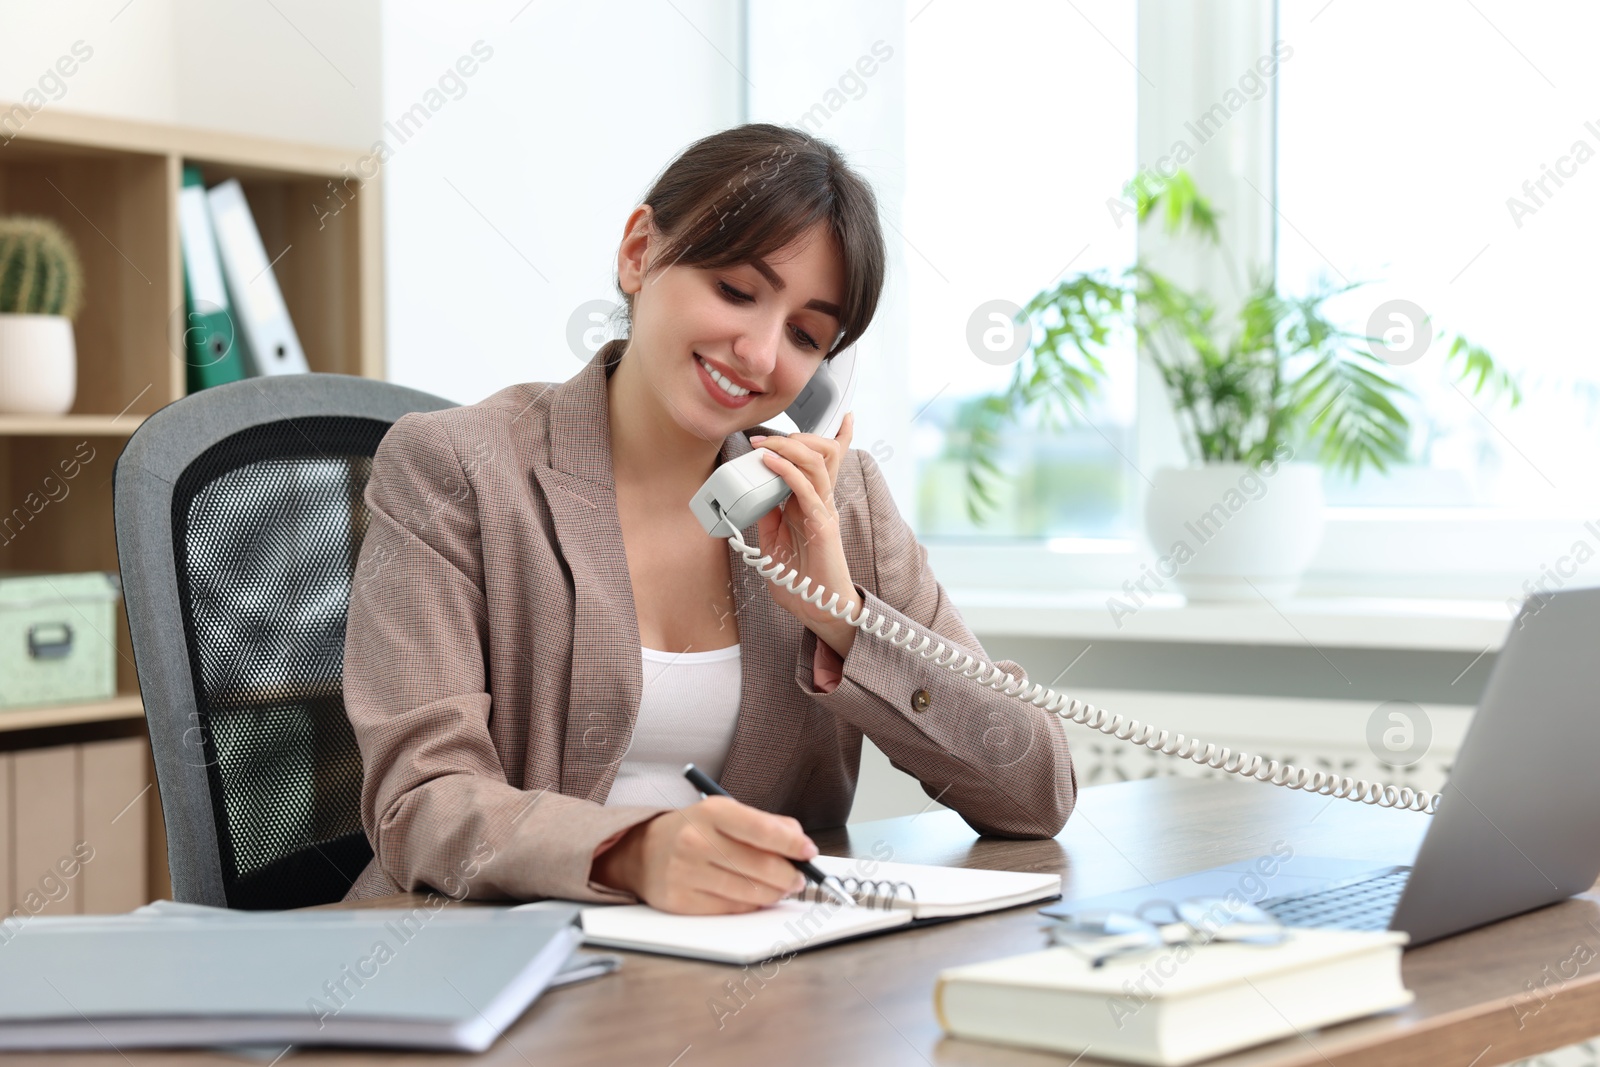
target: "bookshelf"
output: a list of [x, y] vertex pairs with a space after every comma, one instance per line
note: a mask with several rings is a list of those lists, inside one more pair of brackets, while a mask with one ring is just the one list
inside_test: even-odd
[[[0, 214], [44, 214], [62, 226], [75, 244], [85, 272], [85, 302], [74, 326], [78, 357], [77, 393], [72, 411], [60, 416], [0, 415], [0, 502], [6, 513], [62, 460], [81, 448], [94, 450], [63, 498], [53, 501], [0, 546], [0, 572], [117, 570], [112, 510], [112, 470], [124, 444], [145, 417], [186, 394], [182, 338], [184, 291], [176, 204], [184, 164], [199, 165], [208, 186], [236, 177], [245, 193], [312, 371], [383, 377], [381, 226], [381, 173], [361, 182], [357, 167], [365, 149], [344, 149], [63, 111], [47, 106], [16, 129], [0, 128]], [[72, 808], [77, 834], [116, 796], [104, 783], [141, 784], [129, 759], [142, 759], [143, 786], [154, 781], [125, 612], [116, 611], [117, 696], [104, 702], [0, 710], [0, 917], [9, 912], [40, 873], [25, 868], [50, 853], [46, 831], [67, 833], [62, 804]], [[122, 812], [104, 855], [123, 858], [95, 868], [96, 894], [70, 894], [45, 910], [74, 913], [99, 900], [135, 904], [170, 894], [157, 790], [147, 789], [139, 800], [145, 817]], [[104, 888], [136, 869], [140, 887]], [[78, 771], [56, 775], [51, 759]], [[58, 778], [74, 784], [62, 793]]]

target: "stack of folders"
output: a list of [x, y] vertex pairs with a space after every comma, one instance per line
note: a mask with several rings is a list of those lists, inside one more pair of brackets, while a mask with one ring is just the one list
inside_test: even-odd
[[1172, 946], [1113, 957], [1098, 968], [1069, 946], [944, 970], [939, 974], [934, 991], [935, 1010], [945, 1031], [958, 1037], [1166, 1067], [1178, 1067], [1279, 1038], [1303, 1036], [1316, 1028], [1404, 1006], [1414, 997], [1402, 984], [1400, 960], [1405, 933], [1294, 928], [1285, 942], [1269, 945], [1211, 942], [1202, 946]]
[[187, 367], [188, 392], [252, 375], [306, 373], [309, 368], [240, 182], [231, 178], [207, 190], [199, 166], [185, 166], [179, 197], [180, 235], [185, 275], [186, 317], [181, 340]]
[[163, 901], [124, 915], [39, 917], [0, 928], [0, 1049], [114, 1048], [284, 1044], [378, 1046], [483, 1051], [550, 986], [605, 972], [615, 967], [615, 957], [572, 959], [581, 937], [575, 905], [517, 914], [507, 907], [473, 907], [267, 912], [233, 912]]

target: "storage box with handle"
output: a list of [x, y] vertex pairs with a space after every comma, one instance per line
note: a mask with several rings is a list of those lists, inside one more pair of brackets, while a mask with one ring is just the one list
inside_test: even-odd
[[119, 577], [113, 572], [94, 571], [85, 573], [0, 575], [0, 710], [49, 704], [90, 702], [114, 697], [116, 684], [116, 604], [121, 595]]

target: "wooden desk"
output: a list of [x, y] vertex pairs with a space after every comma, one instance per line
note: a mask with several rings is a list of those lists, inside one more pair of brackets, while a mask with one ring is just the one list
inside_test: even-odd
[[[1036, 907], [1029, 906], [801, 953], [762, 980], [755, 967], [747, 969], [632, 953], [616, 975], [548, 993], [483, 1056], [297, 1050], [281, 1063], [556, 1065], [640, 1064], [647, 1067], [896, 1065], [1069, 1064], [1070, 1057], [943, 1038], [931, 1007], [934, 974], [945, 967], [1039, 949], [1044, 943]], [[1382, 862], [1408, 862], [1429, 818], [1247, 783], [1163, 778], [1086, 789], [1060, 838], [1032, 843], [979, 838], [948, 810], [864, 824], [814, 836], [824, 853], [865, 854], [882, 841], [898, 861], [1061, 872], [1067, 896], [1113, 891], [1268, 852], [1281, 839], [1303, 855], [1340, 855]], [[1207, 1063], [1232, 1067], [1489, 1067], [1569, 1044], [1600, 1032], [1600, 900], [1593, 891], [1568, 902], [1406, 952], [1403, 977], [1417, 1000], [1406, 1010], [1315, 1032]], [[69, 1056], [85, 1064], [240, 1064], [214, 1053], [129, 1052]], [[1557, 968], [1581, 944], [1596, 956], [1570, 981], [1561, 982]], [[403, 894], [369, 903], [403, 907], [423, 897]], [[729, 982], [744, 982], [742, 1002], [729, 996]], [[68, 1053], [27, 1058], [61, 1065]], [[718, 1000], [735, 1014], [718, 1013], [709, 1006]], [[1106, 1062], [1083, 1057], [1077, 1067]]]

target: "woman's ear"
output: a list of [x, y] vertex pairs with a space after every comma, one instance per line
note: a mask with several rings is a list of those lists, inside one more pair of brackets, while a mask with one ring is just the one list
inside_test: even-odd
[[619, 285], [626, 294], [633, 294], [642, 290], [644, 273], [651, 259], [653, 239], [658, 238], [654, 225], [653, 210], [649, 204], [641, 204], [631, 213], [627, 222], [623, 239], [618, 252], [617, 272]]

